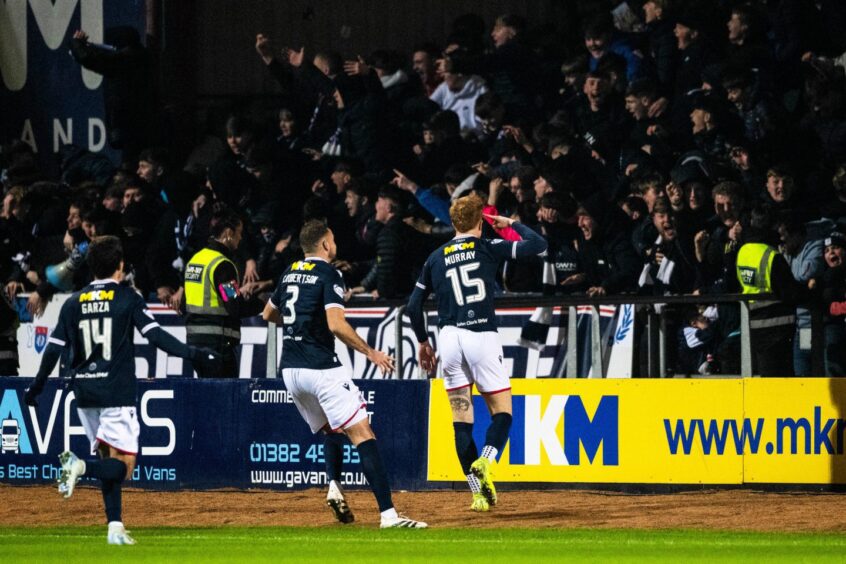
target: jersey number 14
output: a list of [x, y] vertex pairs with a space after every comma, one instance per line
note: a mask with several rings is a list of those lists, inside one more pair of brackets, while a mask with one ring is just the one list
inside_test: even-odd
[[[486, 291], [483, 280], [479, 278], [472, 278], [470, 273], [479, 268], [480, 264], [476, 262], [463, 265], [446, 271], [446, 276], [450, 279], [456, 303], [460, 306], [467, 304], [483, 301], [486, 296]], [[470, 293], [471, 290], [475, 290], [475, 293]]]
[[90, 358], [94, 349], [97, 345], [101, 345], [101, 356], [103, 360], [111, 361], [112, 325], [112, 319], [107, 317], [100, 319], [84, 319], [80, 321], [79, 326], [82, 333], [82, 339], [86, 357]]

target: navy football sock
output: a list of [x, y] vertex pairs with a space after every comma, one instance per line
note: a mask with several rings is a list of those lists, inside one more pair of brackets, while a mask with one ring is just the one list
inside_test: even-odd
[[103, 481], [114, 481], [119, 483], [124, 480], [127, 469], [126, 464], [122, 461], [115, 458], [105, 458], [107, 459], [97, 460], [85, 461], [86, 467], [85, 476], [97, 478]]
[[105, 507], [105, 511], [107, 519], [107, 523], [115, 521], [120, 522], [122, 521], [121, 515], [122, 511], [121, 492], [121, 481], [104, 480], [101, 485], [101, 489]]
[[345, 439], [345, 435], [336, 433], [327, 433], [324, 437], [324, 455], [326, 467], [327, 481], [333, 480], [339, 483], [341, 481], [343, 457], [343, 447]]
[[380, 513], [393, 508], [389, 480], [378, 449], [377, 443], [375, 439], [370, 439], [360, 443], [357, 447], [360, 457], [362, 468], [367, 479], [370, 484], [376, 498]]
[[486, 433], [486, 440], [482, 455], [493, 461], [498, 453], [501, 452], [507, 442], [512, 422], [512, 415], [508, 413], [498, 413], [492, 416], [491, 421]]
[[472, 464], [478, 457], [478, 451], [473, 436], [473, 424], [464, 422], [454, 422], [455, 447], [462, 470], [465, 475], [471, 474], [470, 468]]

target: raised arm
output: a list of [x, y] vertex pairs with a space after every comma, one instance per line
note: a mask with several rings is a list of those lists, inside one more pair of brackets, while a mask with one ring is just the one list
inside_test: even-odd
[[539, 255], [545, 252], [548, 246], [546, 240], [540, 235], [530, 228], [510, 218], [500, 216], [484, 215], [489, 218], [495, 228], [500, 229], [511, 226], [521, 237], [523, 241], [508, 242], [493, 246], [497, 253], [501, 254], [503, 258], [515, 259]]

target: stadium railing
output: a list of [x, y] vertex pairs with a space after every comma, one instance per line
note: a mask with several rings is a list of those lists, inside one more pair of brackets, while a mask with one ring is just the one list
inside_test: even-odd
[[[591, 326], [591, 345], [592, 367], [602, 366], [601, 377], [607, 377], [606, 364], [603, 360], [599, 310], [600, 306], [634, 305], [637, 310], [646, 316], [645, 329], [647, 337], [646, 358], [646, 377], [667, 377], [667, 352], [668, 340], [666, 318], [662, 313], [664, 308], [687, 306], [738, 303], [740, 307], [740, 377], [753, 377], [752, 350], [750, 327], [750, 301], [776, 300], [775, 296], [768, 294], [746, 295], [740, 294], [644, 296], [624, 294], [594, 298], [583, 296], [544, 296], [540, 294], [510, 294], [497, 297], [495, 303], [497, 309], [536, 307], [557, 307], [567, 311], [567, 321], [566, 342], [568, 359], [565, 377], [576, 378], [578, 348], [576, 316], [577, 307], [592, 307]], [[818, 308], [811, 308], [812, 320], [812, 365], [814, 374], [824, 375], [824, 357], [822, 313]], [[351, 299], [350, 304], [358, 308], [379, 307], [398, 307], [398, 316], [403, 315], [406, 300], [374, 299], [359, 296]], [[275, 374], [276, 358], [270, 351], [275, 351], [276, 331], [268, 330], [268, 375]], [[402, 332], [403, 324], [395, 323], [397, 365], [401, 366], [403, 362]], [[425, 305], [424, 311], [436, 311], [436, 305], [430, 300]]]

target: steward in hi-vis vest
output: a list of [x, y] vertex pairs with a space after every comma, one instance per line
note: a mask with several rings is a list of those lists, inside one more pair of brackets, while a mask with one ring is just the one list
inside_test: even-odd
[[215, 212], [210, 225], [211, 237], [208, 244], [191, 258], [185, 268], [184, 281], [187, 343], [210, 348], [222, 355], [220, 365], [196, 370], [200, 378], [231, 377], [239, 377], [236, 351], [240, 342], [241, 318], [256, 315], [261, 311], [261, 304], [256, 301], [248, 301], [243, 298], [239, 284], [239, 273], [232, 256], [242, 240], [243, 225], [238, 215], [228, 208], [221, 208]]
[[[787, 262], [778, 250], [767, 242], [768, 229], [744, 226], [744, 243], [739, 249], [736, 262], [736, 276], [744, 294], [773, 294], [778, 300], [757, 300], [749, 303], [752, 346], [753, 374], [763, 376], [793, 376], [792, 347], [795, 319], [795, 308], [797, 303], [806, 303], [814, 300], [814, 294], [803, 284], [795, 280]], [[750, 223], [756, 223], [754, 218]]]

